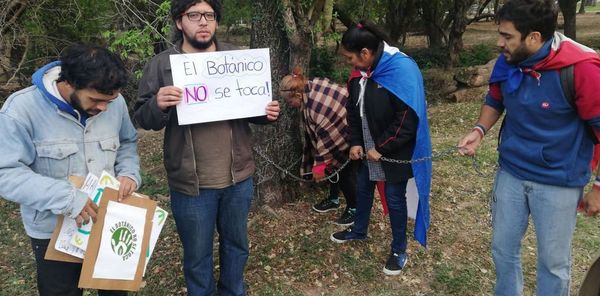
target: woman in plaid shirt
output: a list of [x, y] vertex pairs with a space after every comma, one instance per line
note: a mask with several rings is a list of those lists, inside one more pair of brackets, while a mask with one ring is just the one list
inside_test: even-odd
[[[311, 176], [317, 182], [338, 171], [341, 166], [348, 161], [349, 155], [348, 133], [349, 131], [346, 119], [346, 104], [348, 93], [345, 87], [332, 82], [325, 78], [315, 78], [308, 80], [303, 76], [301, 68], [296, 67], [291, 75], [284, 76], [280, 84], [280, 94], [292, 108], [300, 108], [303, 116], [304, 136], [303, 161], [300, 173], [304, 176]], [[340, 188], [346, 200], [346, 208], [342, 215], [335, 223], [339, 225], [348, 226], [353, 224], [356, 211], [356, 168], [353, 160], [337, 173], [339, 177], [333, 177], [330, 182], [330, 191], [329, 196], [313, 206], [314, 210], [321, 213], [336, 209], [340, 206], [338, 197]]]

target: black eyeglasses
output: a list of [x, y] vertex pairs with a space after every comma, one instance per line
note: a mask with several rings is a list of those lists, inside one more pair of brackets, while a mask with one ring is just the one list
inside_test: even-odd
[[190, 21], [197, 22], [201, 21], [202, 17], [203, 17], [208, 21], [215, 21], [216, 17], [216, 13], [214, 12], [189, 12], [187, 13], [183, 13], [182, 16], [184, 15], [187, 16]]

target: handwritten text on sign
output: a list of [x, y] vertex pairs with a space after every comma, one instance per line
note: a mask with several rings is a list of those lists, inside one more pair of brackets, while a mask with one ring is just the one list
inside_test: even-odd
[[182, 125], [259, 116], [265, 115], [265, 108], [272, 96], [270, 58], [268, 48], [258, 49], [170, 55], [170, 59], [174, 85], [183, 90], [182, 102], [177, 105], [178, 121]]

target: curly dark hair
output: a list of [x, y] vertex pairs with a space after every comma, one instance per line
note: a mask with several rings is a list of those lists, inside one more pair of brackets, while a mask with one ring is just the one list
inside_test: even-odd
[[58, 81], [66, 81], [76, 89], [81, 89], [90, 88], [104, 94], [111, 94], [116, 90], [123, 88], [127, 85], [128, 75], [123, 62], [117, 54], [104, 47], [92, 45], [75, 45], [67, 48], [62, 52], [59, 59], [61, 62], [61, 70]]
[[[195, 4], [204, 2], [211, 6], [214, 11], [215, 11], [217, 24], [221, 19], [221, 11], [222, 5], [219, 0], [173, 0], [171, 3], [171, 16], [174, 23], [181, 18], [183, 13], [189, 8]], [[174, 32], [173, 39], [176, 41], [182, 39], [182, 32], [174, 25]]]
[[546, 41], [552, 37], [557, 26], [558, 11], [553, 0], [509, 0], [497, 11], [496, 22], [508, 21], [513, 23], [517, 31], [520, 32], [522, 39], [525, 39], [528, 34], [532, 32], [540, 32], [543, 40]]

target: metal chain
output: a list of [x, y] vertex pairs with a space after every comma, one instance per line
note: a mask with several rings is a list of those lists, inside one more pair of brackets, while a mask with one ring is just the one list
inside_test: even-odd
[[[434, 155], [424, 157], [412, 160], [401, 160], [393, 159], [382, 157], [379, 159], [382, 161], [400, 164], [408, 164], [422, 162], [428, 160], [439, 159], [453, 154], [457, 149], [456, 147], [452, 147], [446, 149], [441, 152]], [[288, 168], [286, 169], [280, 166], [268, 157], [260, 150], [255, 147], [252, 149], [270, 165], [271, 165], [280, 170], [283, 174], [288, 176], [297, 181], [304, 182], [315, 182], [312, 180], [307, 180], [290, 172], [290, 168], [299, 161], [297, 161]], [[349, 159], [344, 163], [334, 172], [328, 176], [321, 179], [317, 180], [318, 182], [325, 181], [329, 181], [336, 184], [339, 180], [339, 172], [345, 168], [349, 164], [351, 160]], [[362, 158], [365, 159], [367, 155], [362, 155]], [[332, 179], [335, 177], [337, 180], [333, 181]]]
[[431, 160], [445, 157], [453, 154], [458, 148], [454, 147], [451, 147], [435, 155], [433, 153], [431, 156], [427, 156], [416, 159], [408, 160], [404, 160], [392, 159], [385, 157], [380, 157], [381, 161], [399, 164], [409, 164], [427, 161], [427, 160]]

